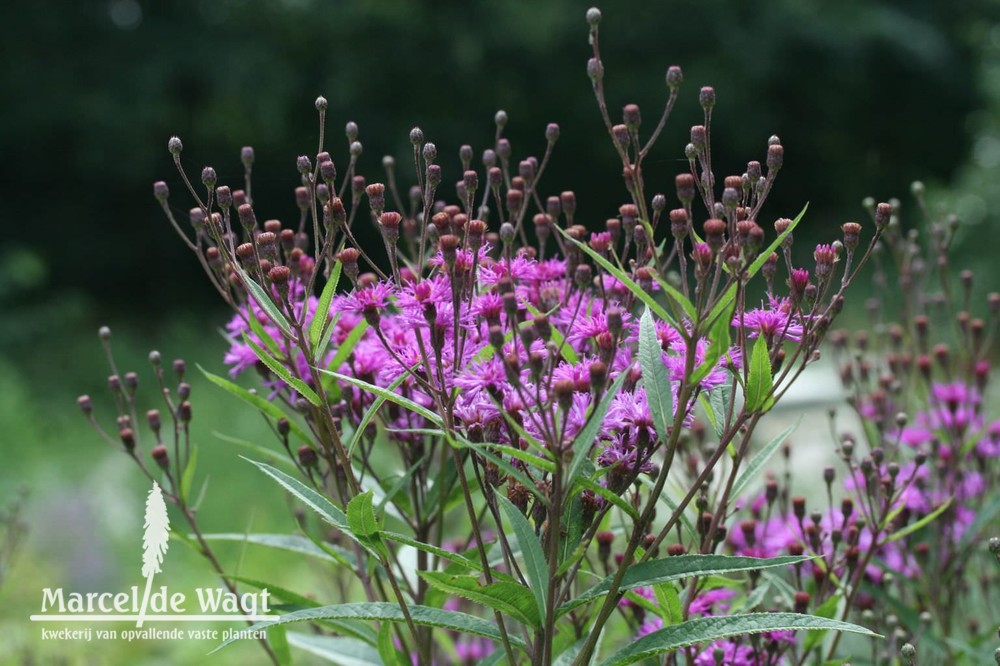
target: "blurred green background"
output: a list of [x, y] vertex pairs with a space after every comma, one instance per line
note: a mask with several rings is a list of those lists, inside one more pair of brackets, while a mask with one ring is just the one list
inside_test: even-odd
[[[192, 256], [179, 244], [151, 196], [151, 182], [164, 178], [174, 192], [170, 204], [182, 217], [190, 205], [166, 152], [166, 138], [175, 133], [185, 141], [183, 160], [192, 177], [210, 163], [226, 185], [241, 183], [240, 146], [256, 148], [254, 196], [259, 219], [294, 219], [295, 156], [315, 153], [317, 133], [313, 99], [326, 95], [332, 152], [339, 167], [347, 163], [343, 124], [353, 119], [361, 128], [362, 173], [379, 180], [382, 154], [396, 155], [404, 188], [410, 182], [408, 130], [416, 124], [437, 144], [447, 184], [459, 179], [458, 146], [469, 142], [479, 153], [492, 142], [494, 111], [506, 108], [515, 156], [540, 155], [546, 122], [559, 122], [563, 132], [542, 191], [577, 190], [581, 221], [597, 227], [624, 201], [619, 166], [599, 118], [587, 77], [586, 2], [353, 0], [40, 0], [28, 3], [0, 3], [0, 37], [6, 61], [0, 73], [0, 223], [0, 427], [0, 504], [29, 488], [24, 514], [30, 534], [0, 589], [0, 658], [15, 663], [197, 663], [210, 645], [43, 644], [25, 616], [38, 610], [41, 587], [62, 585], [77, 590], [117, 589], [137, 582], [143, 479], [88, 428], [73, 403], [79, 393], [91, 393], [106, 424], [111, 417], [96, 327], [112, 325], [123, 371], [134, 369], [149, 383], [145, 354], [152, 347], [221, 373], [224, 342], [215, 332], [226, 318]], [[798, 236], [814, 241], [834, 239], [840, 222], [861, 217], [863, 196], [908, 198], [909, 182], [920, 178], [963, 219], [962, 262], [979, 269], [978, 285], [997, 286], [992, 247], [982, 242], [1000, 209], [1000, 4], [986, 0], [822, 1], [817, 0], [644, 2], [623, 0], [603, 7], [602, 43], [612, 115], [626, 103], [639, 103], [648, 126], [654, 124], [666, 95], [663, 74], [672, 63], [683, 66], [686, 82], [673, 118], [646, 168], [649, 184], [673, 199], [672, 175], [687, 168], [682, 154], [689, 127], [700, 119], [697, 87], [712, 83], [719, 94], [713, 134], [719, 176], [742, 172], [748, 159], [763, 159], [767, 136], [778, 133], [785, 146], [785, 165], [762, 222], [811, 208]], [[193, 373], [196, 436], [202, 447], [202, 467], [211, 477], [203, 518], [207, 531], [293, 531], [294, 525], [279, 492], [235, 456], [238, 450], [212, 435], [215, 430], [261, 442], [255, 416]], [[323, 595], [308, 565], [273, 553], [224, 549], [225, 565]], [[163, 576], [173, 586], [209, 585], [213, 580], [191, 554], [175, 544]], [[214, 658], [220, 664], [256, 658], [255, 646], [236, 646]]]

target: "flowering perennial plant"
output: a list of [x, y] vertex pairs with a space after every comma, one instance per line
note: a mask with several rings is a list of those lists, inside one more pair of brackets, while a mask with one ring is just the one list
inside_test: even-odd
[[[235, 315], [227, 325], [229, 378], [204, 375], [263, 414], [282, 451], [255, 466], [312, 511], [280, 544], [330, 561], [340, 598], [317, 601], [273, 589], [293, 610], [257, 626], [271, 632], [262, 645], [276, 664], [301, 637], [286, 625], [314, 621], [327, 650], [387, 664], [629, 664], [652, 657], [669, 664], [799, 664], [836, 657], [840, 632], [875, 635], [853, 622], [878, 591], [890, 591], [886, 565], [898, 581], [964, 554], [962, 539], [982, 528], [959, 506], [993, 478], [972, 463], [996, 455], [998, 428], [984, 421], [978, 357], [964, 374], [946, 374], [947, 352], [935, 353], [943, 380], [925, 382], [931, 406], [907, 420], [898, 416], [906, 390], [882, 386], [882, 367], [850, 370], [866, 356], [845, 358], [845, 377], [873, 444], [871, 457], [842, 443], [851, 497], [812, 514], [773, 479], [755, 500], [747, 491], [770, 454], [783, 446], [794, 427], [756, 452], [755, 429], [811, 363], [845, 303], [845, 292], [896, 222], [892, 204], [872, 206], [872, 224], [846, 223], [832, 243], [817, 245], [806, 264], [793, 260], [793, 232], [803, 215], [763, 224], [764, 206], [785, 158], [780, 140], [770, 137], [763, 162], [749, 161], [744, 172], [716, 179], [710, 155], [715, 90], [699, 90], [704, 122], [691, 128], [686, 171], [676, 176], [670, 197], [645, 180], [644, 165], [678, 98], [684, 77], [677, 66], [666, 70], [667, 102], [648, 133], [637, 105], [627, 104], [617, 125], [609, 114], [599, 42], [600, 11], [587, 12], [593, 56], [586, 65], [602, 119], [621, 163], [624, 193], [616, 216], [599, 225], [569, 191], [545, 196], [540, 184], [561, 133], [555, 123], [546, 127], [541, 154], [517, 160], [504, 132], [508, 116], [497, 112], [495, 140], [476, 164], [471, 146], [459, 149], [460, 179], [451, 189], [436, 147], [415, 127], [410, 134], [415, 184], [403, 196], [393, 158], [384, 158], [385, 180], [373, 183], [359, 173], [363, 150], [357, 125], [347, 123], [347, 164], [339, 172], [324, 140], [327, 100], [317, 99], [321, 133], [315, 158], [299, 157], [298, 221], [257, 220], [251, 191], [254, 150], [244, 147], [245, 183], [231, 190], [206, 166], [198, 189], [184, 174], [179, 138], [168, 145], [195, 206], [186, 226], [173, 215], [166, 183], [153, 185], [164, 212]], [[115, 371], [110, 384], [120, 409], [117, 440], [188, 520], [198, 550], [223, 574], [192, 507], [189, 385], [167, 388], [157, 354], [153, 361], [174, 425], [172, 443], [155, 410], [146, 416], [155, 445], [148, 453], [139, 441], [135, 381]], [[923, 551], [909, 546], [945, 510], [954, 518]], [[378, 251], [357, 241], [355, 229], [372, 223], [384, 241]], [[238, 385], [251, 369], [260, 375], [260, 393]], [[919, 382], [918, 372], [896, 370], [897, 382]], [[927, 450], [904, 462], [895, 451]], [[936, 589], [913, 593], [944, 600]], [[966, 320], [969, 337], [983, 327]], [[940, 460], [938, 473], [919, 466]]]

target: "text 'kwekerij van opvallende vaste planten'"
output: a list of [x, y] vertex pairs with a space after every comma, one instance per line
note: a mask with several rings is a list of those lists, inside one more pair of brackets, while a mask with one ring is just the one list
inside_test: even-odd
[[[1000, 308], [1000, 295], [990, 294], [986, 319], [977, 318], [972, 275], [953, 271], [947, 254], [958, 223], [929, 210], [915, 187], [927, 231], [904, 226], [899, 202], [868, 203], [865, 223], [847, 222], [807, 253], [793, 245], [793, 233], [807, 211], [763, 212], [784, 161], [784, 146], [772, 135], [740, 173], [719, 176], [712, 160], [713, 87], [697, 92], [704, 120], [691, 128], [684, 167], [671, 186], [646, 180], [644, 166], [684, 87], [680, 67], [666, 69], [665, 107], [652, 119], [627, 103], [617, 124], [608, 107], [599, 41], [600, 11], [586, 12], [592, 55], [586, 68], [611, 145], [622, 163], [619, 214], [603, 223], [577, 205], [575, 192], [547, 193], [543, 177], [561, 135], [555, 123], [520, 155], [504, 135], [508, 115], [497, 112], [495, 143], [478, 155], [466, 144], [453, 165], [418, 128], [411, 129], [412, 159], [384, 158], [377, 179], [363, 176], [358, 125], [348, 122], [346, 158], [325, 143], [326, 99], [316, 99], [321, 131], [315, 156], [298, 157], [297, 220], [258, 220], [252, 195], [253, 148], [241, 150], [246, 179], [236, 190], [205, 166], [198, 186], [185, 175], [180, 138], [167, 144], [194, 205], [186, 221], [176, 215], [165, 182], [153, 186], [165, 214], [234, 315], [225, 328], [231, 377], [203, 376], [265, 417], [253, 465], [307, 509], [285, 536], [247, 534], [244, 541], [282, 547], [325, 564], [334, 593], [271, 588], [274, 619], [252, 624], [269, 659], [283, 664], [306, 638], [339, 663], [490, 664], [712, 664], [983, 663], [996, 619], [997, 543], [986, 538], [996, 523], [1000, 425], [987, 410], [988, 356]], [[184, 362], [149, 356], [163, 404], [140, 415], [137, 374], [117, 372], [103, 328], [118, 421], [104, 436], [161, 486], [185, 540], [204, 556], [234, 596], [247, 583], [228, 577], [197, 517], [196, 450], [189, 437], [192, 386]], [[795, 422], [770, 441], [757, 441], [758, 428], [820, 354], [828, 336], [858, 425], [831, 419], [829, 432], [800, 433], [801, 445], [834, 447], [841, 466], [788, 472]], [[836, 332], [833, 322], [852, 303], [851, 284], [874, 273], [871, 331]], [[354, 231], [369, 223], [379, 229], [384, 248], [358, 243]], [[995, 611], [969, 622], [972, 602]], [[83, 396], [79, 406], [93, 420], [91, 399]]]

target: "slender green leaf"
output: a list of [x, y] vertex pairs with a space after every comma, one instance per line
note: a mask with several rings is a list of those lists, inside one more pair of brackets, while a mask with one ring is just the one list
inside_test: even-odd
[[315, 558], [333, 563], [347, 562], [351, 567], [355, 566], [353, 554], [343, 551], [340, 559], [331, 555], [306, 538], [298, 535], [258, 533], [243, 534], [239, 533], [210, 533], [202, 535], [206, 541], [229, 541], [245, 543], [283, 550], [301, 555], [307, 555]]
[[744, 490], [760, 472], [768, 461], [794, 431], [798, 428], [802, 420], [801, 414], [796, 422], [783, 431], [769, 442], [751, 461], [735, 482], [731, 492], [731, 497], [741, 497]]
[[276, 463], [288, 465], [294, 468], [294, 464], [285, 451], [275, 451], [242, 439], [234, 437], [213, 430], [212, 435], [225, 442], [231, 443], [245, 448]]
[[588, 457], [598, 435], [605, 416], [619, 390], [620, 390], [628, 373], [622, 372], [606, 392], [589, 417], [583, 428], [577, 433], [572, 446], [574, 453], [569, 466], [567, 476], [567, 486], [571, 487], [575, 482], [584, 462]]
[[605, 499], [621, 510], [635, 520], [638, 520], [640, 516], [636, 508], [620, 495], [616, 494], [607, 488], [599, 485], [591, 479], [582, 476], [576, 480], [582, 487]]
[[250, 311], [248, 314], [247, 321], [252, 332], [258, 336], [272, 355], [276, 356], [280, 356], [282, 352], [278, 344], [266, 330], [261, 322], [254, 312]]
[[374, 511], [373, 491], [369, 490], [351, 499], [347, 507], [347, 518], [350, 529], [359, 537], [370, 538], [376, 536], [380, 530], [380, 526]]
[[[552, 341], [560, 351], [560, 355], [569, 363], [574, 365], [579, 363], [579, 357], [576, 352], [568, 342], [566, 342], [561, 332], [554, 327], [550, 327]], [[543, 314], [538, 309], [528, 302], [526, 306], [529, 312], [533, 315]], [[551, 314], [558, 306], [548, 313]]]
[[427, 408], [405, 397], [383, 388], [353, 377], [328, 370], [319, 370], [322, 372], [340, 381], [346, 382], [390, 401], [425, 418], [430, 422], [440, 427], [442, 426], [442, 420], [440, 416]]
[[634, 296], [648, 307], [661, 319], [669, 322], [676, 328], [680, 328], [675, 319], [658, 302], [623, 271], [615, 266], [603, 256], [594, 250], [588, 245], [570, 237], [567, 232], [562, 229], [557, 225], [553, 225], [555, 229], [579, 249], [585, 253], [626, 287]]
[[541, 619], [534, 595], [528, 587], [512, 581], [496, 581], [490, 584], [481, 585], [478, 576], [468, 575], [450, 575], [442, 572], [420, 571], [419, 575], [433, 587], [448, 594], [461, 597], [504, 614], [529, 627], [536, 628], [540, 625]]
[[653, 276], [664, 291], [672, 300], [678, 304], [688, 319], [692, 321], [696, 319], [697, 314], [694, 306], [688, 298], [664, 278], [655, 272]]
[[683, 610], [679, 595], [675, 586], [671, 583], [659, 583], [653, 586], [654, 592], [658, 605], [665, 613], [666, 624], [675, 624], [680, 623], [683, 619]]
[[619, 650], [603, 662], [600, 666], [625, 666], [647, 658], [696, 644], [707, 644], [719, 640], [743, 635], [777, 631], [790, 631], [820, 629], [855, 633], [873, 637], [878, 635], [861, 626], [829, 619], [794, 613], [753, 613], [741, 615], [701, 617], [661, 629], [645, 636]]
[[384, 663], [378, 650], [365, 642], [354, 638], [335, 636], [327, 636], [290, 631], [287, 635], [289, 644], [306, 652], [324, 659], [339, 666], [371, 666]]
[[450, 561], [472, 570], [481, 571], [482, 567], [478, 561], [468, 558], [460, 554], [442, 549], [433, 545], [424, 543], [403, 534], [390, 531], [382, 530], [381, 535], [385, 540], [397, 542], [434, 555], [441, 559]]
[[[316, 351], [326, 328], [333, 325], [330, 319], [330, 307], [338, 285], [342, 269], [342, 263], [337, 260], [319, 298], [313, 319], [310, 323], [309, 334], [310, 346]], [[321, 349], [314, 354], [318, 358], [322, 356]]]
[[[838, 591], [825, 600], [812, 614], [817, 617], [831, 619], [836, 616], [837, 610], [842, 598], [842, 593]], [[824, 636], [828, 633], [827, 630], [813, 630], [809, 631], [803, 645], [803, 654], [807, 654], [817, 645], [822, 641]]]
[[[746, 272], [747, 280], [755, 276], [765, 264], [769, 256], [777, 250], [785, 239], [792, 233], [804, 216], [808, 208], [808, 202], [792, 221], [786, 230], [780, 234], [776, 238], [766, 249], [762, 251], [752, 263]], [[709, 313], [707, 320], [712, 321], [732, 304], [737, 294], [737, 282], [733, 281], [726, 290]]]
[[262, 397], [228, 380], [207, 371], [199, 365], [198, 368], [209, 381], [244, 401], [275, 420], [286, 418], [289, 422], [291, 432], [306, 442], [310, 441], [309, 435], [294, 421], [288, 418], [282, 410], [274, 404]]
[[746, 390], [746, 407], [748, 411], [767, 411], [771, 391], [773, 387], [773, 379], [770, 355], [767, 342], [763, 335], [756, 339], [751, 355]]
[[674, 422], [674, 409], [671, 383], [662, 356], [662, 349], [650, 311], [647, 307], [640, 318], [638, 353], [647, 400], [658, 435], [661, 440], [665, 442]]
[[289, 340], [294, 340], [295, 337], [291, 325], [272, 299], [262, 286], [257, 283], [241, 268], [237, 267], [237, 269], [241, 275], [244, 283], [250, 293], [251, 297], [254, 301], [265, 313], [269, 318]]
[[[361, 441], [368, 426], [377, 415], [379, 410], [386, 400], [385, 396], [379, 395], [365, 413], [355, 430], [347, 449], [349, 455], [353, 454], [356, 447]], [[386, 391], [393, 393], [404, 382], [407, 377], [406, 373], [402, 374], [387, 387]]]
[[546, 560], [542, 550], [542, 546], [531, 525], [522, 513], [504, 496], [497, 493], [496, 498], [501, 509], [511, 524], [517, 537], [524, 563], [524, 570], [534, 594], [537, 605], [539, 617], [546, 617], [546, 611], [549, 580]]
[[[783, 567], [812, 559], [807, 556], [785, 556], [770, 558], [760, 558], [737, 556], [689, 554], [650, 560], [631, 565], [625, 573], [619, 588], [623, 591], [692, 576], [702, 577], [715, 574], [758, 570], [777, 567]], [[560, 614], [608, 594], [614, 576], [609, 576], [577, 597], [563, 604], [559, 609]]]
[[337, 350], [334, 356], [328, 364], [327, 369], [335, 371], [348, 360], [354, 349], [369, 327], [365, 320], [361, 320], [351, 331]]
[[387, 622], [381, 624], [378, 633], [377, 647], [382, 664], [394, 664], [405, 663], [405, 660], [399, 658], [402, 656], [397, 652], [393, 642], [393, 637], [392, 624]]
[[289, 666], [293, 663], [290, 651], [285, 627], [273, 627], [267, 633], [269, 642], [273, 652], [278, 662], [279, 666]]
[[244, 458], [266, 474], [316, 513], [326, 522], [336, 528], [355, 541], [369, 552], [377, 555], [367, 540], [355, 534], [349, 525], [347, 515], [328, 499], [313, 489], [306, 486], [293, 477], [267, 464]]
[[181, 497], [187, 500], [196, 471], [198, 458], [198, 446], [192, 443], [190, 456], [185, 466], [182, 476], [180, 486], [180, 493]]
[[929, 513], [918, 520], [893, 533], [884, 543], [890, 543], [901, 539], [917, 531], [930, 523], [940, 515], [951, 505], [953, 498], [949, 498], [948, 500]]
[[732, 314], [736, 306], [735, 299], [730, 306], [717, 319], [710, 323], [709, 339], [710, 343], [703, 362], [694, 372], [690, 380], [690, 384], [698, 384], [716, 367], [722, 356], [728, 352], [731, 342], [731, 326]]
[[244, 333], [243, 340], [254, 352], [259, 359], [280, 379], [295, 390], [315, 406], [321, 406], [322, 402], [314, 390], [307, 385], [304, 381], [292, 375], [288, 368], [272, 357], [248, 336]]
[[[399, 604], [384, 602], [365, 602], [333, 605], [301, 610], [283, 615], [275, 619], [256, 623], [247, 629], [251, 632], [277, 625], [332, 619], [381, 621], [398, 623], [406, 621]], [[465, 613], [411, 604], [408, 609], [414, 624], [481, 636], [499, 641], [501, 637], [495, 624]], [[525, 642], [517, 636], [512, 634], [508, 637], [512, 644], [522, 648]], [[212, 651], [213, 653], [240, 639], [236, 637], [224, 642]]]

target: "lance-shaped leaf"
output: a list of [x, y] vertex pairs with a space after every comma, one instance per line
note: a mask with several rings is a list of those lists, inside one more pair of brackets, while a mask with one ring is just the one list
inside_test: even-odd
[[213, 374], [207, 371], [199, 365], [198, 368], [209, 381], [249, 404], [273, 419], [277, 420], [283, 418], [288, 420], [291, 432], [305, 441], [310, 441], [309, 437], [303, 429], [294, 420], [288, 419], [286, 415], [279, 407], [262, 397], [222, 377]]
[[[809, 560], [809, 556], [785, 556], [770, 558], [760, 558], [737, 556], [689, 554], [674, 556], [633, 564], [625, 572], [620, 587], [622, 591], [693, 576], [702, 577], [712, 575], [787, 566]], [[608, 594], [614, 576], [609, 576], [577, 597], [563, 604], [559, 609], [560, 614]]]
[[701, 617], [661, 629], [645, 636], [618, 651], [602, 662], [600, 666], [625, 666], [647, 658], [697, 644], [708, 644], [718, 640], [744, 635], [778, 631], [817, 630], [831, 630], [854, 633], [875, 637], [880, 636], [859, 625], [808, 615], [793, 613], [754, 613], [738, 615]]
[[[275, 619], [255, 623], [246, 630], [251, 632], [277, 625], [323, 620], [362, 620], [392, 622], [396, 623], [405, 622], [405, 618], [399, 605], [387, 602], [366, 602], [333, 605], [307, 609], [285, 614]], [[496, 625], [480, 618], [465, 613], [450, 611], [419, 605], [408, 605], [408, 610], [414, 624], [481, 636], [497, 641], [501, 640], [501, 635]], [[523, 647], [524, 641], [512, 633], [508, 637], [512, 645]], [[212, 651], [213, 653], [241, 638], [237, 636], [224, 642]]]
[[[745, 274], [747, 280], [755, 276], [765, 264], [769, 256], [777, 250], [785, 239], [790, 235], [803, 218], [808, 208], [808, 202], [792, 221], [786, 230], [780, 234], [767, 248], [763, 250], [751, 264]], [[713, 321], [734, 302], [737, 291], [737, 282], [733, 281], [719, 299], [708, 315], [707, 320]]]
[[286, 490], [303, 502], [326, 522], [336, 528], [355, 541], [373, 555], [378, 555], [368, 541], [354, 533], [348, 523], [347, 515], [328, 499], [313, 489], [306, 486], [293, 477], [267, 464], [244, 458], [270, 477]]
[[479, 576], [467, 575], [451, 575], [441, 572], [422, 571], [418, 573], [433, 587], [450, 595], [459, 596], [491, 609], [501, 612], [530, 627], [537, 628], [541, 621], [533, 593], [525, 586], [513, 581], [503, 580], [484, 585], [479, 583]]
[[588, 457], [598, 435], [605, 416], [618, 392], [621, 388], [628, 373], [622, 371], [594, 409], [583, 428], [579, 431], [574, 439], [572, 447], [574, 453], [568, 469], [567, 480], [567, 486], [571, 488], [576, 480], [584, 462]]
[[385, 399], [426, 418], [430, 422], [438, 426], [442, 425], [441, 417], [427, 408], [405, 397], [383, 388], [353, 377], [328, 370], [320, 370], [321, 372], [341, 381], [351, 384]]
[[767, 343], [763, 335], [756, 340], [752, 350], [746, 389], [746, 407], [748, 411], [767, 411], [774, 399], [770, 394], [774, 386], [770, 355]]
[[280, 379], [295, 390], [315, 406], [320, 406], [322, 403], [315, 391], [299, 378], [293, 376], [287, 368], [269, 354], [244, 333], [243, 340], [254, 352], [257, 357]]
[[674, 409], [671, 385], [662, 356], [662, 349], [650, 310], [646, 308], [640, 319], [639, 340], [639, 359], [647, 400], [658, 435], [662, 441], [666, 441], [674, 420]]
[[540, 542], [533, 529], [523, 514], [506, 498], [498, 494], [496, 498], [500, 507], [513, 527], [524, 561], [524, 570], [536, 601], [539, 617], [545, 617], [546, 612], [549, 581], [547, 565]]
[[730, 494], [733, 497], [741, 497], [744, 490], [763, 468], [767, 462], [787, 439], [797, 428], [802, 421], [801, 414], [794, 424], [790, 426], [773, 439], [752, 459], [750, 463], [737, 479]]
[[330, 339], [326, 334], [326, 329], [332, 327], [333, 323], [330, 319], [330, 309], [332, 300], [337, 288], [342, 269], [342, 263], [338, 260], [334, 265], [333, 269], [322, 291], [312, 320], [309, 327], [309, 335], [310, 345], [316, 352], [315, 357], [321, 357], [323, 350], [318, 348], [323, 338]]

